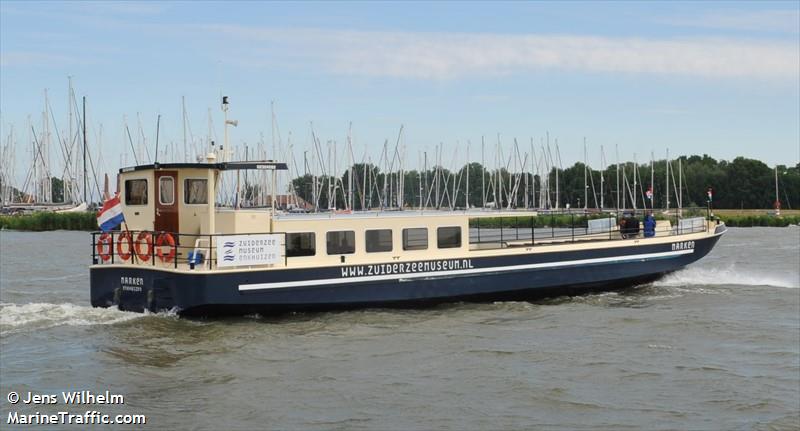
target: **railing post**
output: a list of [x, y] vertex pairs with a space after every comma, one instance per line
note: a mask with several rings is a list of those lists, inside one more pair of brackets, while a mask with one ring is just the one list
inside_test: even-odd
[[152, 265], [155, 266], [155, 254], [156, 242], [155, 231], [153, 231], [150, 236], [151, 238], [151, 246], [152, 244], [151, 251], [151, 255]]
[[531, 245], [533, 246], [535, 242], [535, 226], [534, 217], [532, 216], [530, 216], [531, 234]]
[[574, 213], [571, 213], [571, 234], [572, 236], [571, 241], [574, 242], [575, 235], [574, 232]]
[[477, 231], [477, 235], [478, 243], [479, 245], [481, 243], [480, 228], [480, 218], [476, 218]]
[[174, 254], [174, 268], [177, 269], [178, 267], [178, 257], [179, 259], [178, 250], [178, 245], [180, 241], [180, 234], [176, 232], [175, 237], [175, 245], [173, 246]]
[[110, 247], [111, 263], [113, 264], [115, 263], [114, 248], [114, 235], [113, 230], [110, 234]]
[[503, 237], [503, 219], [501, 215], [500, 220], [500, 246], [502, 249]]
[[519, 240], [519, 227], [518, 216], [516, 216], [515, 219], [515, 230], [516, 240]]
[[96, 233], [92, 232], [92, 242], [91, 246], [92, 252], [92, 260], [93, 264], [97, 264], [96, 245]]
[[554, 215], [551, 211], [551, 238], [553, 239], [555, 238], [554, 231]]

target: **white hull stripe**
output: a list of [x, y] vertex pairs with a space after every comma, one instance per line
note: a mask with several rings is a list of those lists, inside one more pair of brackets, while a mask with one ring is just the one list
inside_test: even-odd
[[313, 279], [297, 281], [250, 284], [243, 284], [238, 287], [239, 291], [247, 291], [298, 287], [357, 283], [390, 280], [408, 281], [412, 279], [427, 278], [440, 278], [453, 276], [489, 273], [500, 273], [531, 269], [567, 267], [571, 266], [653, 259], [674, 257], [693, 253], [694, 249], [632, 255], [607, 257], [554, 262], [492, 267], [413, 273], [378, 275], [347, 278]]

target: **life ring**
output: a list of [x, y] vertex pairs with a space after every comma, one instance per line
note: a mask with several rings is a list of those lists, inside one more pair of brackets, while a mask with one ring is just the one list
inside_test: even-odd
[[96, 243], [96, 249], [98, 254], [103, 261], [107, 261], [111, 259], [112, 245], [112, 236], [108, 233], [103, 233], [98, 239]]
[[[129, 260], [131, 256], [134, 251], [132, 236], [129, 232], [125, 231], [120, 234], [117, 238], [117, 243], [116, 247], [117, 255], [124, 261]], [[127, 251], [123, 250], [123, 244], [127, 244]]]
[[[176, 242], [173, 237], [170, 233], [165, 232], [158, 235], [156, 242], [156, 254], [162, 262], [168, 263], [172, 261], [176, 254], [175, 249]], [[163, 253], [162, 246], [166, 244], [169, 248], [167, 253]]]
[[[138, 234], [135, 242], [134, 249], [137, 255], [141, 261], [145, 262], [149, 261], [150, 257], [153, 252], [153, 235], [149, 232], [143, 231]], [[146, 253], [142, 253], [141, 246], [143, 242], [147, 245]]]

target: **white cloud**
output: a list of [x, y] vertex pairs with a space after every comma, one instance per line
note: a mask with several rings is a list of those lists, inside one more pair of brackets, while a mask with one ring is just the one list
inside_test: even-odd
[[246, 41], [246, 49], [237, 50], [237, 55], [252, 56], [238, 60], [255, 64], [264, 64], [273, 61], [319, 66], [340, 74], [446, 80], [468, 76], [517, 74], [545, 70], [562, 70], [588, 72], [697, 76], [713, 78], [752, 78], [772, 80], [797, 80], [800, 75], [800, 47], [795, 43], [727, 38], [674, 38], [670, 39], [620, 38], [567, 35], [529, 35], [347, 31], [314, 29], [285, 29], [214, 25], [202, 29]]

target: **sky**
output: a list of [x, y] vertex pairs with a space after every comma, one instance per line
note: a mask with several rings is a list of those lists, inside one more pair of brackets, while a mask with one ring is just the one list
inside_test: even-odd
[[133, 161], [124, 125], [126, 121], [135, 141], [144, 134], [152, 154], [158, 115], [160, 144], [181, 152], [183, 143], [182, 98], [185, 98], [190, 135], [198, 142], [209, 134], [209, 111], [215, 141], [222, 142], [221, 94], [230, 97], [229, 117], [240, 123], [229, 131], [233, 146], [254, 148], [261, 139], [270, 149], [272, 101], [282, 144], [291, 141], [296, 159], [311, 148], [311, 129], [322, 142], [336, 140], [338, 161], [342, 165], [350, 123], [355, 156], [378, 159], [386, 139], [393, 145], [402, 124], [407, 167], [416, 167], [424, 151], [431, 157], [441, 142], [444, 164], [449, 167], [467, 160], [480, 161], [482, 138], [489, 164], [499, 139], [507, 156], [516, 137], [523, 152], [533, 139], [537, 152], [545, 135], [558, 142], [564, 167], [582, 159], [586, 138], [589, 164], [599, 168], [602, 145], [608, 162], [614, 163], [616, 149], [624, 160], [648, 161], [650, 155], [705, 154], [728, 161], [739, 155], [790, 166], [800, 162], [800, 2], [440, 2], [49, 2], [0, 0], [0, 146], [7, 143], [12, 127], [20, 147], [15, 151], [18, 172], [29, 162], [28, 119], [40, 130], [46, 88], [57, 127], [67, 130], [69, 76], [77, 97], [87, 96], [90, 143], [101, 148], [104, 167], [110, 172]]

